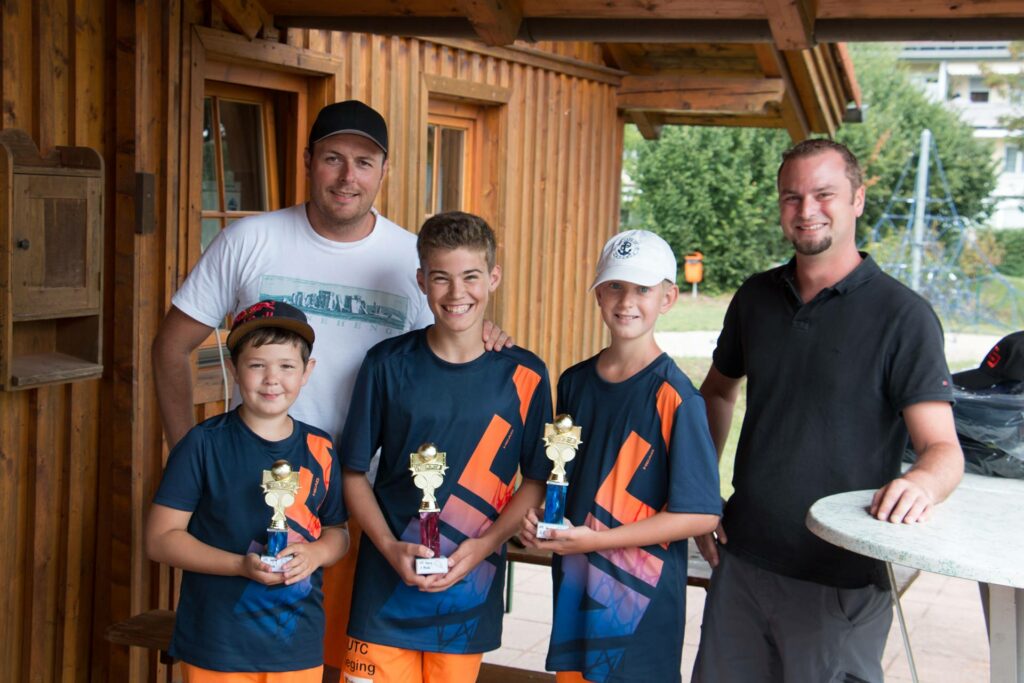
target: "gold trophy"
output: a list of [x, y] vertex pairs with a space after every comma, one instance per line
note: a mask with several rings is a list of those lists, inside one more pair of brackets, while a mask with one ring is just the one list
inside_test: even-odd
[[419, 508], [420, 530], [420, 543], [432, 550], [435, 555], [431, 558], [415, 558], [415, 569], [417, 574], [422, 575], [448, 573], [448, 559], [441, 555], [440, 545], [439, 518], [440, 509], [437, 504], [435, 492], [442, 484], [447, 469], [445, 452], [439, 452], [433, 443], [423, 443], [418, 450], [410, 455], [410, 468], [415, 486], [424, 492]]
[[574, 425], [571, 415], [565, 414], [557, 415], [553, 424], [545, 424], [544, 438], [546, 457], [554, 463], [546, 485], [544, 520], [537, 524], [537, 539], [549, 539], [550, 531], [569, 528], [564, 521], [566, 497], [568, 486], [565, 465], [575, 458], [577, 449], [581, 443], [581, 427]]
[[294, 501], [299, 488], [299, 474], [292, 471], [289, 463], [284, 459], [273, 462], [270, 470], [263, 470], [262, 485], [265, 503], [274, 510], [271, 523], [267, 530], [268, 537], [265, 554], [260, 557], [261, 561], [270, 566], [272, 572], [283, 572], [292, 555], [277, 558], [277, 554], [288, 546], [288, 531], [285, 511]]

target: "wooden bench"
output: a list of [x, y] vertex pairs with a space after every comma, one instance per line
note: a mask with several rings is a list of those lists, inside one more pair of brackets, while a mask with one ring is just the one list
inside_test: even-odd
[[[707, 588], [710, 580], [711, 569], [692, 542], [689, 546], [688, 569], [688, 585]], [[551, 565], [551, 552], [546, 550], [520, 547], [510, 542], [508, 546], [507, 558], [510, 563], [520, 563], [547, 566]]]
[[141, 647], [158, 650], [161, 662], [168, 665], [173, 661], [168, 652], [174, 626], [175, 612], [171, 610], [154, 610], [136, 615], [125, 620], [111, 625], [107, 628], [105, 636], [108, 641], [114, 644]]
[[[694, 542], [690, 542], [688, 548], [688, 572], [687, 581], [688, 585], [706, 589], [710, 586], [711, 567], [701, 555]], [[509, 542], [507, 556], [509, 562], [551, 566], [551, 551], [519, 547]], [[893, 565], [897, 586], [897, 593], [902, 596], [919, 574], [919, 570]]]
[[[165, 664], [174, 663], [168, 652], [174, 626], [175, 612], [170, 610], [155, 610], [136, 615], [109, 626], [106, 632], [106, 639], [114, 644], [159, 650], [160, 661]], [[556, 680], [553, 674], [485, 663], [481, 668], [478, 683], [529, 683]], [[711, 572], [710, 567], [699, 553], [694, 544], [690, 543], [688, 563], [688, 585], [708, 588]], [[508, 563], [520, 563], [547, 566], [551, 564], [551, 551], [519, 547], [511, 543], [508, 547]], [[893, 565], [898, 593], [901, 597], [921, 572], [917, 570]], [[510, 566], [509, 591], [511, 586], [511, 570]], [[510, 594], [506, 604], [511, 605]]]
[[[708, 589], [711, 573], [711, 568], [696, 548], [695, 544], [691, 543], [689, 547], [688, 568], [688, 585]], [[520, 563], [547, 566], [551, 565], [551, 551], [516, 546], [511, 542], [508, 547], [507, 559], [511, 563]]]
[[[169, 665], [173, 664], [173, 659], [168, 655], [168, 651], [174, 627], [175, 612], [171, 610], [154, 610], [139, 614], [112, 625], [106, 631], [106, 639], [113, 644], [159, 650], [160, 662]], [[555, 676], [549, 673], [524, 670], [500, 665], [483, 663], [477, 683], [530, 683], [555, 681]]]
[[526, 670], [505, 666], [483, 663], [476, 683], [521, 683], [544, 682], [552, 682], [557, 679], [553, 673]]

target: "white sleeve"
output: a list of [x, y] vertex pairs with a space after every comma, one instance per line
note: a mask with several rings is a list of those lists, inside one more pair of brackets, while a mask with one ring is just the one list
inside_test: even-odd
[[420, 291], [417, 302], [419, 309], [413, 320], [410, 330], [416, 330], [425, 328], [434, 323], [435, 321], [433, 314], [428, 304], [425, 296]]
[[240, 258], [229, 230], [222, 230], [211, 242], [178, 291], [172, 296], [172, 304], [191, 318], [210, 327], [219, 327], [227, 315], [233, 314], [238, 304]]

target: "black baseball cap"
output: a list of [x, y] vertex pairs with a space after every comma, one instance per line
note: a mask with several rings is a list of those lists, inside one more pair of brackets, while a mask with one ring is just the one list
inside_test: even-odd
[[272, 327], [286, 329], [299, 335], [312, 347], [315, 337], [314, 331], [308, 323], [306, 316], [299, 308], [282, 301], [264, 300], [252, 305], [242, 311], [236, 316], [226, 342], [229, 351], [233, 352], [240, 341], [250, 332], [259, 328]]
[[333, 135], [344, 133], [358, 135], [368, 138], [381, 148], [386, 156], [388, 152], [388, 133], [385, 119], [375, 110], [359, 100], [348, 100], [327, 105], [320, 110], [310, 132], [308, 146], [311, 151], [315, 143]]
[[989, 352], [978, 368], [954, 374], [952, 378], [955, 384], [966, 389], [983, 389], [1007, 381], [1024, 381], [1024, 331], [1019, 331], [1003, 337]]

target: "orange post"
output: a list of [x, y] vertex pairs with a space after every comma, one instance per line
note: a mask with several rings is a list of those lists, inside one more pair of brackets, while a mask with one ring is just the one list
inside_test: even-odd
[[703, 279], [703, 254], [698, 251], [685, 255], [684, 268], [684, 273], [685, 281], [692, 284], [701, 282]]
[[692, 285], [692, 298], [697, 298], [697, 284], [703, 280], [703, 255], [699, 250], [686, 255], [684, 259], [684, 280]]

